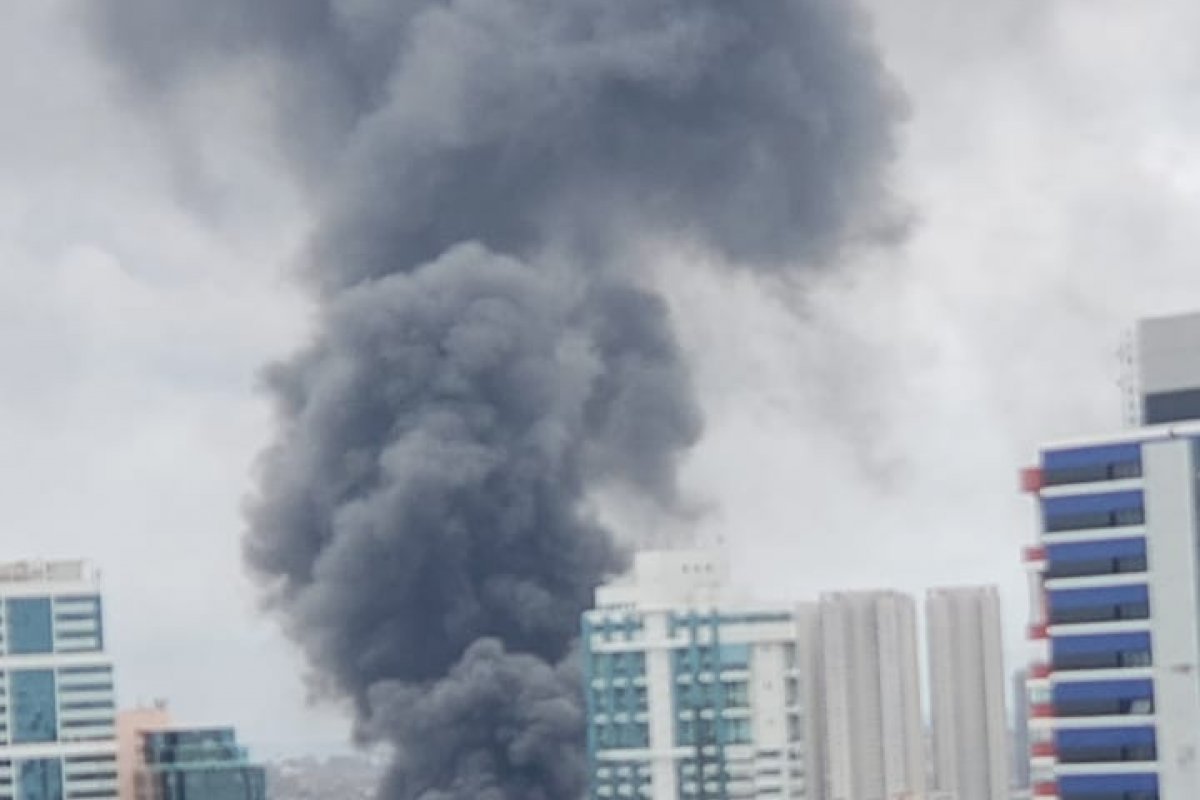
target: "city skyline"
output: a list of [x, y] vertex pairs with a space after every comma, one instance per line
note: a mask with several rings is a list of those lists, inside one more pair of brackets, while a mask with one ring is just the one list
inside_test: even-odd
[[[1192, 263], [1200, 170], [1189, 146], [1199, 127], [1187, 112], [1196, 70], [1185, 34], [1199, 13], [1182, 2], [1086, 9], [1005, 0], [977, 13], [952, 3], [870, 2], [878, 45], [912, 107], [899, 147], [895, 189], [912, 205], [912, 231], [896, 249], [852, 254], [844, 273], [776, 292], [712, 270], [682, 281], [683, 264], [705, 256], [667, 249], [659, 261], [708, 421], [704, 438], [684, 460], [682, 485], [699, 538], [733, 544], [732, 581], [772, 597], [892, 584], [912, 594], [946, 583], [1000, 583], [1010, 664], [1023, 647], [1025, 590], [1017, 552], [1034, 537], [1035, 522], [1014, 481], [1039, 442], [1119, 428], [1121, 331], [1143, 316], [1200, 307]], [[253, 79], [230, 71], [178, 101], [178, 117], [157, 117], [127, 101], [61, 1], [14, 0], [1, 40], [26, 68], [1, 77], [10, 141], [0, 186], [0, 309], [11, 331], [0, 348], [0, 436], [7, 444], [0, 472], [10, 490], [4, 559], [86, 556], [102, 567], [110, 586], [108, 648], [121, 665], [117, 688], [127, 702], [167, 696], [189, 721], [233, 721], [257, 753], [328, 752], [350, 741], [345, 707], [333, 700], [308, 711], [303, 662], [266, 612], [242, 567], [243, 505], [252, 490], [256, 458], [273, 431], [268, 404], [258, 387], [262, 365], [290, 354], [308, 335], [312, 309], [290, 278], [314, 213], [264, 135]], [[673, 527], [618, 496], [604, 509], [628, 538]], [[201, 665], [209, 653], [223, 652], [244, 680], [228, 690]], [[181, 143], [167, 134], [196, 128], [214, 122], [204, 142]], [[1144, 40], [1162, 41], [1161, 59], [1144, 59]]]

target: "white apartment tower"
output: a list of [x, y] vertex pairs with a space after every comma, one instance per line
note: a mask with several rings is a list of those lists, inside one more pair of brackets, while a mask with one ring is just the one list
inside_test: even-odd
[[76, 798], [117, 799], [117, 750], [114, 734], [115, 709], [112, 665], [104, 651], [102, 602], [97, 574], [78, 561], [0, 563], [0, 800], [63, 800]]
[[745, 799], [820, 800], [815, 730], [813, 665], [816, 627], [815, 606], [753, 606], [732, 596], [727, 588], [725, 561], [707, 550], [639, 553], [630, 576], [596, 590], [596, 608], [583, 614], [584, 667], [588, 717], [588, 748], [591, 800], [638, 798], [653, 800]]
[[1009, 796], [1008, 748], [1004, 686], [1006, 678], [1003, 663], [1000, 599], [996, 587], [936, 588], [926, 594], [926, 624], [929, 658], [933, 777], [935, 794], [957, 800], [1006, 800]]
[[915, 605], [910, 597], [894, 591], [832, 593], [821, 596], [819, 604], [821, 727], [820, 737], [824, 766], [824, 800], [916, 800], [925, 796], [925, 770], [918, 662]]

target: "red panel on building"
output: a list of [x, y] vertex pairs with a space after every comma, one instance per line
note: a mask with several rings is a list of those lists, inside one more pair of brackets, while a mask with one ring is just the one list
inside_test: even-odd
[[1037, 493], [1044, 487], [1043, 470], [1039, 467], [1030, 467], [1021, 470], [1020, 475], [1020, 483], [1022, 491], [1029, 493]]

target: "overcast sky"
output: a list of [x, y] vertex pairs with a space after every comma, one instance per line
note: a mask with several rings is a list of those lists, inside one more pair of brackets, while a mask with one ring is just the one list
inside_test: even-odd
[[[849, 254], [844, 267], [815, 286], [774, 286], [700, 264], [690, 253], [662, 253], [674, 313], [698, 374], [709, 427], [684, 469], [683, 483], [701, 509], [700, 534], [729, 544], [739, 580], [773, 598], [797, 598], [834, 588], [998, 583], [1005, 595], [1010, 658], [1021, 659], [1026, 587], [1018, 550], [1034, 536], [1033, 504], [1016, 491], [1016, 470], [1034, 459], [1038, 441], [1111, 429], [1121, 424], [1118, 345], [1137, 317], [1200, 308], [1200, 101], [1199, 8], [1192, 2], [1105, 0], [870, 0], [881, 49], [911, 104], [893, 184], [913, 218], [910, 238], [896, 249]], [[199, 162], [173, 151], [163, 126], [123, 100], [114, 77], [90, 55], [71, 9], [81, 0], [7, 0], [0, 38], [8, 62], [0, 78], [0, 461], [5, 519], [0, 558], [87, 556], [106, 574], [110, 639], [123, 704], [167, 696], [183, 722], [235, 722], [252, 745], [269, 753], [327, 751], [346, 737], [335, 708], [307, 709], [299, 659], [255, 606], [239, 560], [240, 504], [252, 487], [254, 457], [272, 433], [268, 406], [256, 383], [259, 367], [304, 342], [308, 306], [289, 277], [311, 219], [268, 142], [251, 82], [231, 76], [188, 93], [171, 122], [204, 131]]]

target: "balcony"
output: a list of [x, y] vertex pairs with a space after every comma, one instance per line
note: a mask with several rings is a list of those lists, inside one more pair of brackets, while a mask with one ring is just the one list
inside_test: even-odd
[[1055, 709], [1053, 703], [1037, 703], [1030, 706], [1029, 715], [1031, 719], [1047, 719], [1055, 717]]
[[1053, 758], [1056, 754], [1055, 744], [1052, 742], [1041, 742], [1033, 743], [1030, 747], [1030, 753], [1033, 758]]
[[1028, 671], [1028, 679], [1045, 679], [1050, 676], [1052, 669], [1049, 663], [1041, 662], [1030, 664]]
[[1043, 488], [1045, 484], [1043, 472], [1040, 467], [1023, 468], [1020, 472], [1020, 486], [1023, 493], [1036, 494]]
[[1040, 782], [1034, 784], [1032, 794], [1036, 798], [1053, 798], [1058, 796], [1058, 787], [1056, 782]]
[[1032, 641], [1038, 641], [1048, 639], [1048, 625], [1045, 623], [1037, 623], [1029, 626], [1027, 630], [1027, 638]]

